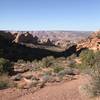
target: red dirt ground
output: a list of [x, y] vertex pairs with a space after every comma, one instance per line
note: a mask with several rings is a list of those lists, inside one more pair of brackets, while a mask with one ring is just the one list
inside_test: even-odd
[[88, 98], [84, 95], [82, 95], [79, 91], [79, 87], [84, 84], [88, 82], [88, 80], [87, 76], [80, 75], [76, 77], [78, 78], [77, 79], [67, 82], [56, 85], [51, 86], [47, 86], [33, 93], [34, 92], [31, 92], [27, 93], [27, 90], [9, 89], [1, 90], [0, 91], [0, 100], [88, 100]]

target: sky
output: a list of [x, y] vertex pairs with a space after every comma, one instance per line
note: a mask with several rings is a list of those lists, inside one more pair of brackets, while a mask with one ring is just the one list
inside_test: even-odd
[[0, 30], [38, 30], [73, 30], [90, 31], [94, 31], [100, 29], [100, 0], [0, 0]]

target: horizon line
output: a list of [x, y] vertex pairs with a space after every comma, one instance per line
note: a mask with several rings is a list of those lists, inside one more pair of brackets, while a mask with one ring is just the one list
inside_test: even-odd
[[18, 29], [20, 30], [14, 29], [0, 29], [0, 31], [17, 31], [15, 32], [19, 31], [24, 32], [29, 31], [27, 32], [36, 31], [67, 31], [72, 32], [70, 31], [74, 32], [72, 31], [76, 32], [74, 31], [79, 32], [86, 32], [84, 31], [89, 32], [94, 32], [98, 30], [79, 30], [77, 29], [78, 30], [73, 29], [75, 30], [71, 29], [73, 30], [68, 30], [64, 29], [66, 30], [62, 29], [58, 30], [60, 29], [47, 29], [49, 30], [45, 29], [41, 29], [37, 30], [37, 29], [30, 30], [26, 30], [22, 29], [23, 30]]

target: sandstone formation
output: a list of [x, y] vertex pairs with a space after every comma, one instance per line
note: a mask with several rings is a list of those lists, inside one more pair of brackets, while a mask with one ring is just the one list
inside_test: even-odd
[[66, 48], [69, 44], [70, 46], [71, 41], [70, 43], [70, 40], [63, 39], [59, 39], [55, 40], [54, 38], [54, 40], [49, 38], [49, 37], [44, 36], [41, 38], [39, 38], [39, 37], [35, 35], [34, 38], [32, 34], [27, 32], [28, 33], [13, 33], [12, 35], [14, 40], [13, 41], [13, 42], [18, 43], [25, 43], [38, 44], [49, 46], [57, 46], [62, 48]]
[[98, 32], [94, 32], [91, 36], [90, 35], [87, 39], [79, 41], [77, 45], [77, 49], [86, 48], [96, 51], [100, 50], [100, 31], [96, 31]]
[[46, 37], [45, 37], [41, 39], [39, 39], [39, 44], [41, 44], [49, 46], [53, 46], [53, 44], [54, 46], [53, 41]]
[[64, 48], [68, 47], [69, 43], [70, 44], [72, 43], [68, 40], [65, 40], [61, 39], [56, 41], [55, 42], [55, 46], [61, 47]]
[[24, 44], [27, 43], [38, 45], [37, 44], [48, 46], [56, 46], [62, 48], [66, 48], [69, 44], [70, 46], [70, 42], [74, 42], [82, 38], [86, 37], [91, 33], [87, 32], [80, 32], [74, 31], [76, 32], [72, 31], [28, 31], [30, 32], [22, 31], [0, 31], [0, 35], [1, 35], [10, 40], [13, 42], [21, 44], [24, 43]]
[[14, 34], [16, 37], [14, 41], [16, 43], [37, 43], [38, 39], [38, 37], [34, 36], [36, 37], [31, 36], [33, 35], [27, 32], [23, 34], [18, 34], [20, 33], [16, 34], [18, 35]]
[[[18, 44], [22, 43], [26, 44], [25, 43], [35, 44], [35, 45], [39, 44], [49, 46], [56, 46], [62, 48], [66, 48], [72, 43], [74, 43], [70, 40], [70, 36], [69, 34], [65, 35], [66, 36], [64, 38], [64, 34], [65, 33], [67, 32], [61, 32], [62, 34], [59, 35], [58, 33], [58, 38], [56, 32], [51, 32], [47, 31], [47, 33], [46, 35], [46, 31], [44, 31], [42, 32], [43, 31], [32, 33], [34, 32], [19, 32], [15, 31], [17, 32], [0, 31], [0, 35], [7, 39], [13, 41], [11, 42], [20, 43]], [[100, 31], [96, 31], [98, 32], [94, 32], [91, 36], [89, 36], [85, 39], [81, 39], [77, 44], [76, 42], [77, 46], [77, 50], [81, 49], [82, 48], [87, 48], [91, 49], [95, 51], [100, 50]], [[42, 34], [43, 32], [44, 34], [44, 35]], [[53, 33], [54, 33], [56, 34], [54, 35]], [[73, 36], [75, 35], [74, 33]], [[41, 32], [41, 36], [40, 35]], [[65, 38], [66, 37], [67, 36], [67, 38]]]
[[[69, 39], [67, 36], [66, 40], [64, 37], [63, 39], [64, 33], [61, 34], [57, 37], [56, 33], [54, 36], [53, 33], [53, 32], [49, 34], [48, 31], [46, 35], [45, 34], [46, 32], [42, 32], [44, 33], [44, 35], [40, 32], [39, 32], [36, 34], [32, 32], [12, 32], [4, 31], [0, 31], [0, 35], [8, 39], [13, 41], [11, 42], [20, 43], [27, 43], [36, 44], [34, 45], [38, 44], [50, 46], [55, 46], [63, 48], [67, 48], [71, 43], [70, 37]], [[81, 49], [82, 48], [87, 48], [97, 51], [95, 50], [100, 50], [100, 38], [96, 37], [100, 34], [100, 31], [96, 31], [98, 32], [95, 32], [90, 36], [86, 39], [84, 39], [82, 40], [77, 43], [77, 50]], [[39, 33], [41, 33], [41, 37], [40, 35]], [[69, 37], [71, 36], [69, 35], [68, 35]], [[66, 38], [66, 35], [65, 36]]]

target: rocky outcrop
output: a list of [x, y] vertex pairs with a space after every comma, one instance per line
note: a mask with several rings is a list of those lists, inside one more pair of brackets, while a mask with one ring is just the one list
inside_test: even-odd
[[23, 34], [21, 34], [17, 33], [19, 34], [14, 34], [15, 38], [14, 42], [17, 43], [37, 43], [38, 39], [38, 37], [37, 36], [33, 37], [33, 35], [27, 32]]
[[98, 32], [94, 32], [91, 36], [90, 35], [87, 39], [79, 41], [77, 45], [77, 48], [78, 50], [82, 48], [86, 48], [96, 51], [100, 51], [100, 31], [96, 31]]
[[54, 45], [55, 43], [55, 47], [56, 46], [63, 48], [69, 47], [68, 46], [72, 43], [68, 40], [60, 40], [62, 39], [55, 41]]
[[39, 44], [50, 46], [53, 46], [54, 45], [53, 41], [48, 38], [41, 38], [43, 39], [39, 39]]

